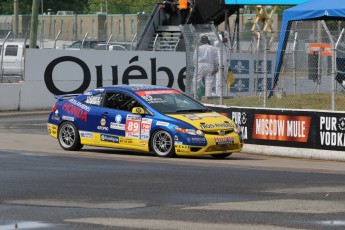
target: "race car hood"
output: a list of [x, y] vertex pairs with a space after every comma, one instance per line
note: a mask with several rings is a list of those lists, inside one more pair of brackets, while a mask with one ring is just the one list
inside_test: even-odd
[[235, 128], [235, 126], [234, 122], [230, 119], [222, 115], [215, 112], [210, 112], [206, 113], [202, 113], [184, 114], [166, 114], [169, 116], [180, 120], [190, 124], [192, 125], [198, 129], [207, 131], [218, 130], [226, 130]]

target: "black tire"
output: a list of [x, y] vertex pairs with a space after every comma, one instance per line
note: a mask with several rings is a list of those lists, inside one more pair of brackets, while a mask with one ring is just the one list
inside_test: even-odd
[[216, 159], [223, 159], [231, 155], [233, 153], [225, 153], [223, 154], [212, 154], [211, 156]]
[[80, 138], [79, 133], [75, 125], [71, 122], [64, 122], [64, 123], [60, 125], [58, 133], [58, 140], [61, 147], [65, 150], [73, 151], [77, 151], [81, 149], [83, 146], [80, 142]]
[[164, 130], [157, 130], [159, 131], [155, 131], [152, 136], [150, 142], [151, 150], [159, 157], [173, 157], [175, 156], [175, 152], [173, 140], [169, 132], [168, 132]]

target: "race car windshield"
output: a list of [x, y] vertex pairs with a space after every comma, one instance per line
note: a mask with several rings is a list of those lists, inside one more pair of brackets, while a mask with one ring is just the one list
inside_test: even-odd
[[173, 93], [175, 92], [167, 94], [165, 93], [159, 94], [155, 94], [145, 95], [141, 97], [153, 108], [157, 111], [166, 114], [182, 113], [195, 112], [206, 112], [210, 111], [210, 110], [201, 104], [188, 97], [183, 94], [179, 93]]

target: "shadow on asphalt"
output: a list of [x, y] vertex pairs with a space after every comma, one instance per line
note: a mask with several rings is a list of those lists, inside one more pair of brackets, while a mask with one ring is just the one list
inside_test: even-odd
[[[110, 149], [104, 148], [106, 149], [97, 149], [90, 148], [86, 149], [81, 149], [80, 152], [98, 153], [105, 154], [114, 154], [128, 156], [141, 156], [153, 158], [156, 158], [155, 154], [151, 152], [150, 153], [146, 152], [134, 151], [128, 150]], [[233, 153], [233, 154], [229, 156], [226, 158], [220, 159], [216, 159], [209, 155], [197, 156], [175, 156], [175, 158], [188, 159], [211, 159], [217, 161], [232, 160], [239, 160], [243, 161], [248, 160], [265, 160], [264, 158], [260, 158], [250, 155], [245, 155], [242, 153]]]

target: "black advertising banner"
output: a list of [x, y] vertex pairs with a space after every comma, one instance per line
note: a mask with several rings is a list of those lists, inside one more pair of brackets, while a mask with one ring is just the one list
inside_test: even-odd
[[316, 134], [315, 136], [317, 140], [315, 148], [320, 149], [327, 149], [334, 150], [345, 151], [345, 113], [315, 113], [316, 121]]
[[210, 106], [210, 108], [225, 115], [233, 120], [241, 129], [245, 143], [263, 145], [291, 147], [318, 149], [330, 150], [345, 151], [345, 113], [317, 112], [284, 110], [240, 108], [236, 107], [226, 108], [214, 107]]

